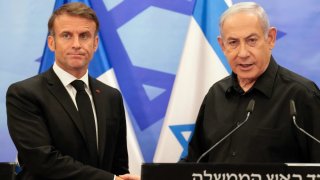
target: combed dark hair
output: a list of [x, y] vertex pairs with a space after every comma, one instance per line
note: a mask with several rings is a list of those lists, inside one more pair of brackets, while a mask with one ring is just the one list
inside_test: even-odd
[[53, 31], [54, 26], [54, 22], [56, 18], [57, 17], [65, 14], [73, 16], [77, 16], [92, 20], [94, 21], [96, 25], [96, 29], [95, 34], [97, 34], [99, 29], [99, 22], [97, 17], [96, 14], [93, 9], [82, 3], [76, 2], [75, 3], [71, 3], [65, 4], [59, 8], [55, 11], [53, 13], [50, 18], [48, 22], [48, 28], [50, 35], [54, 35], [54, 29]]

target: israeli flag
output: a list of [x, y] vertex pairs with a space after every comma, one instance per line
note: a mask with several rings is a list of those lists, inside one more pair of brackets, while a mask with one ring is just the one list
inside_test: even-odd
[[[99, 43], [98, 48], [92, 60], [89, 65], [89, 74], [93, 77], [111, 86], [120, 90], [119, 86], [111, 61], [109, 61], [108, 57], [112, 58], [112, 56], [108, 55], [108, 51], [106, 47], [106, 44], [111, 42], [106, 42], [104, 37], [107, 36], [106, 29], [109, 25], [105, 24], [109, 22], [113, 22], [108, 20], [104, 21], [107, 10], [103, 7], [105, 7], [103, 2], [94, 0], [56, 0], [54, 10], [66, 3], [75, 2], [81, 2], [86, 4], [95, 10], [99, 19], [100, 23], [100, 31], [98, 35], [99, 37]], [[126, 113], [127, 125], [127, 142], [129, 157], [129, 169], [131, 173], [136, 174], [140, 174], [140, 170], [141, 164], [143, 160], [137, 140], [131, 122], [130, 117]], [[43, 54], [41, 59], [41, 63], [39, 73], [44, 72], [52, 66], [54, 62], [54, 53], [49, 50], [49, 49], [46, 43]], [[124, 102], [126, 109], [126, 102]]]
[[219, 34], [219, 27], [218, 27], [220, 15], [227, 9], [230, 3], [223, 0], [197, 0], [193, 12], [184, 49], [179, 66], [173, 88], [160, 137], [155, 156], [153, 162], [176, 162], [182, 157], [187, 156], [187, 147], [192, 135], [196, 118], [203, 99], [205, 95], [213, 84], [226, 76], [230, 73], [230, 69], [218, 43], [217, 38]]

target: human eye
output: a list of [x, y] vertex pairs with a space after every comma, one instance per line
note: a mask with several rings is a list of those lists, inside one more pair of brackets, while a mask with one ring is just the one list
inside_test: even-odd
[[246, 40], [246, 41], [248, 45], [253, 47], [254, 46], [255, 46], [258, 40], [259, 39], [255, 37], [251, 37]]
[[228, 40], [227, 43], [228, 46], [232, 48], [236, 48], [239, 44], [239, 41], [237, 40], [231, 39], [233, 40]]
[[61, 36], [62, 38], [67, 40], [70, 39], [71, 39], [71, 34], [67, 32], [65, 32], [61, 34]]
[[89, 39], [91, 37], [89, 33], [85, 32], [86, 33], [82, 33], [79, 35], [80, 39], [85, 40]]

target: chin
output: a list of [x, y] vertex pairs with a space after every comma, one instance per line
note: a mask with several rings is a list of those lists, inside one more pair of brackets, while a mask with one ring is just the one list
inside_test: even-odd
[[68, 66], [74, 69], [82, 69], [87, 67], [87, 64], [85, 63], [73, 63]]
[[241, 73], [237, 75], [239, 77], [237, 78], [243, 79], [252, 80], [256, 79], [256, 76], [251, 74], [245, 74]]

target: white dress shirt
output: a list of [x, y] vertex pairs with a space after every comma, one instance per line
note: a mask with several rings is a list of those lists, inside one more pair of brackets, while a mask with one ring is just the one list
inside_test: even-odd
[[56, 74], [66, 89], [70, 96], [73, 102], [77, 109], [76, 96], [77, 90], [69, 83], [73, 82], [75, 80], [82, 80], [85, 84], [85, 90], [87, 93], [89, 95], [93, 111], [95, 123], [96, 134], [97, 146], [97, 150], [98, 148], [98, 130], [96, 113], [94, 104], [91, 91], [89, 87], [88, 72], [88, 70], [85, 75], [79, 79], [78, 79], [69, 73], [64, 70], [56, 64], [56, 61], [53, 66], [53, 69]]

